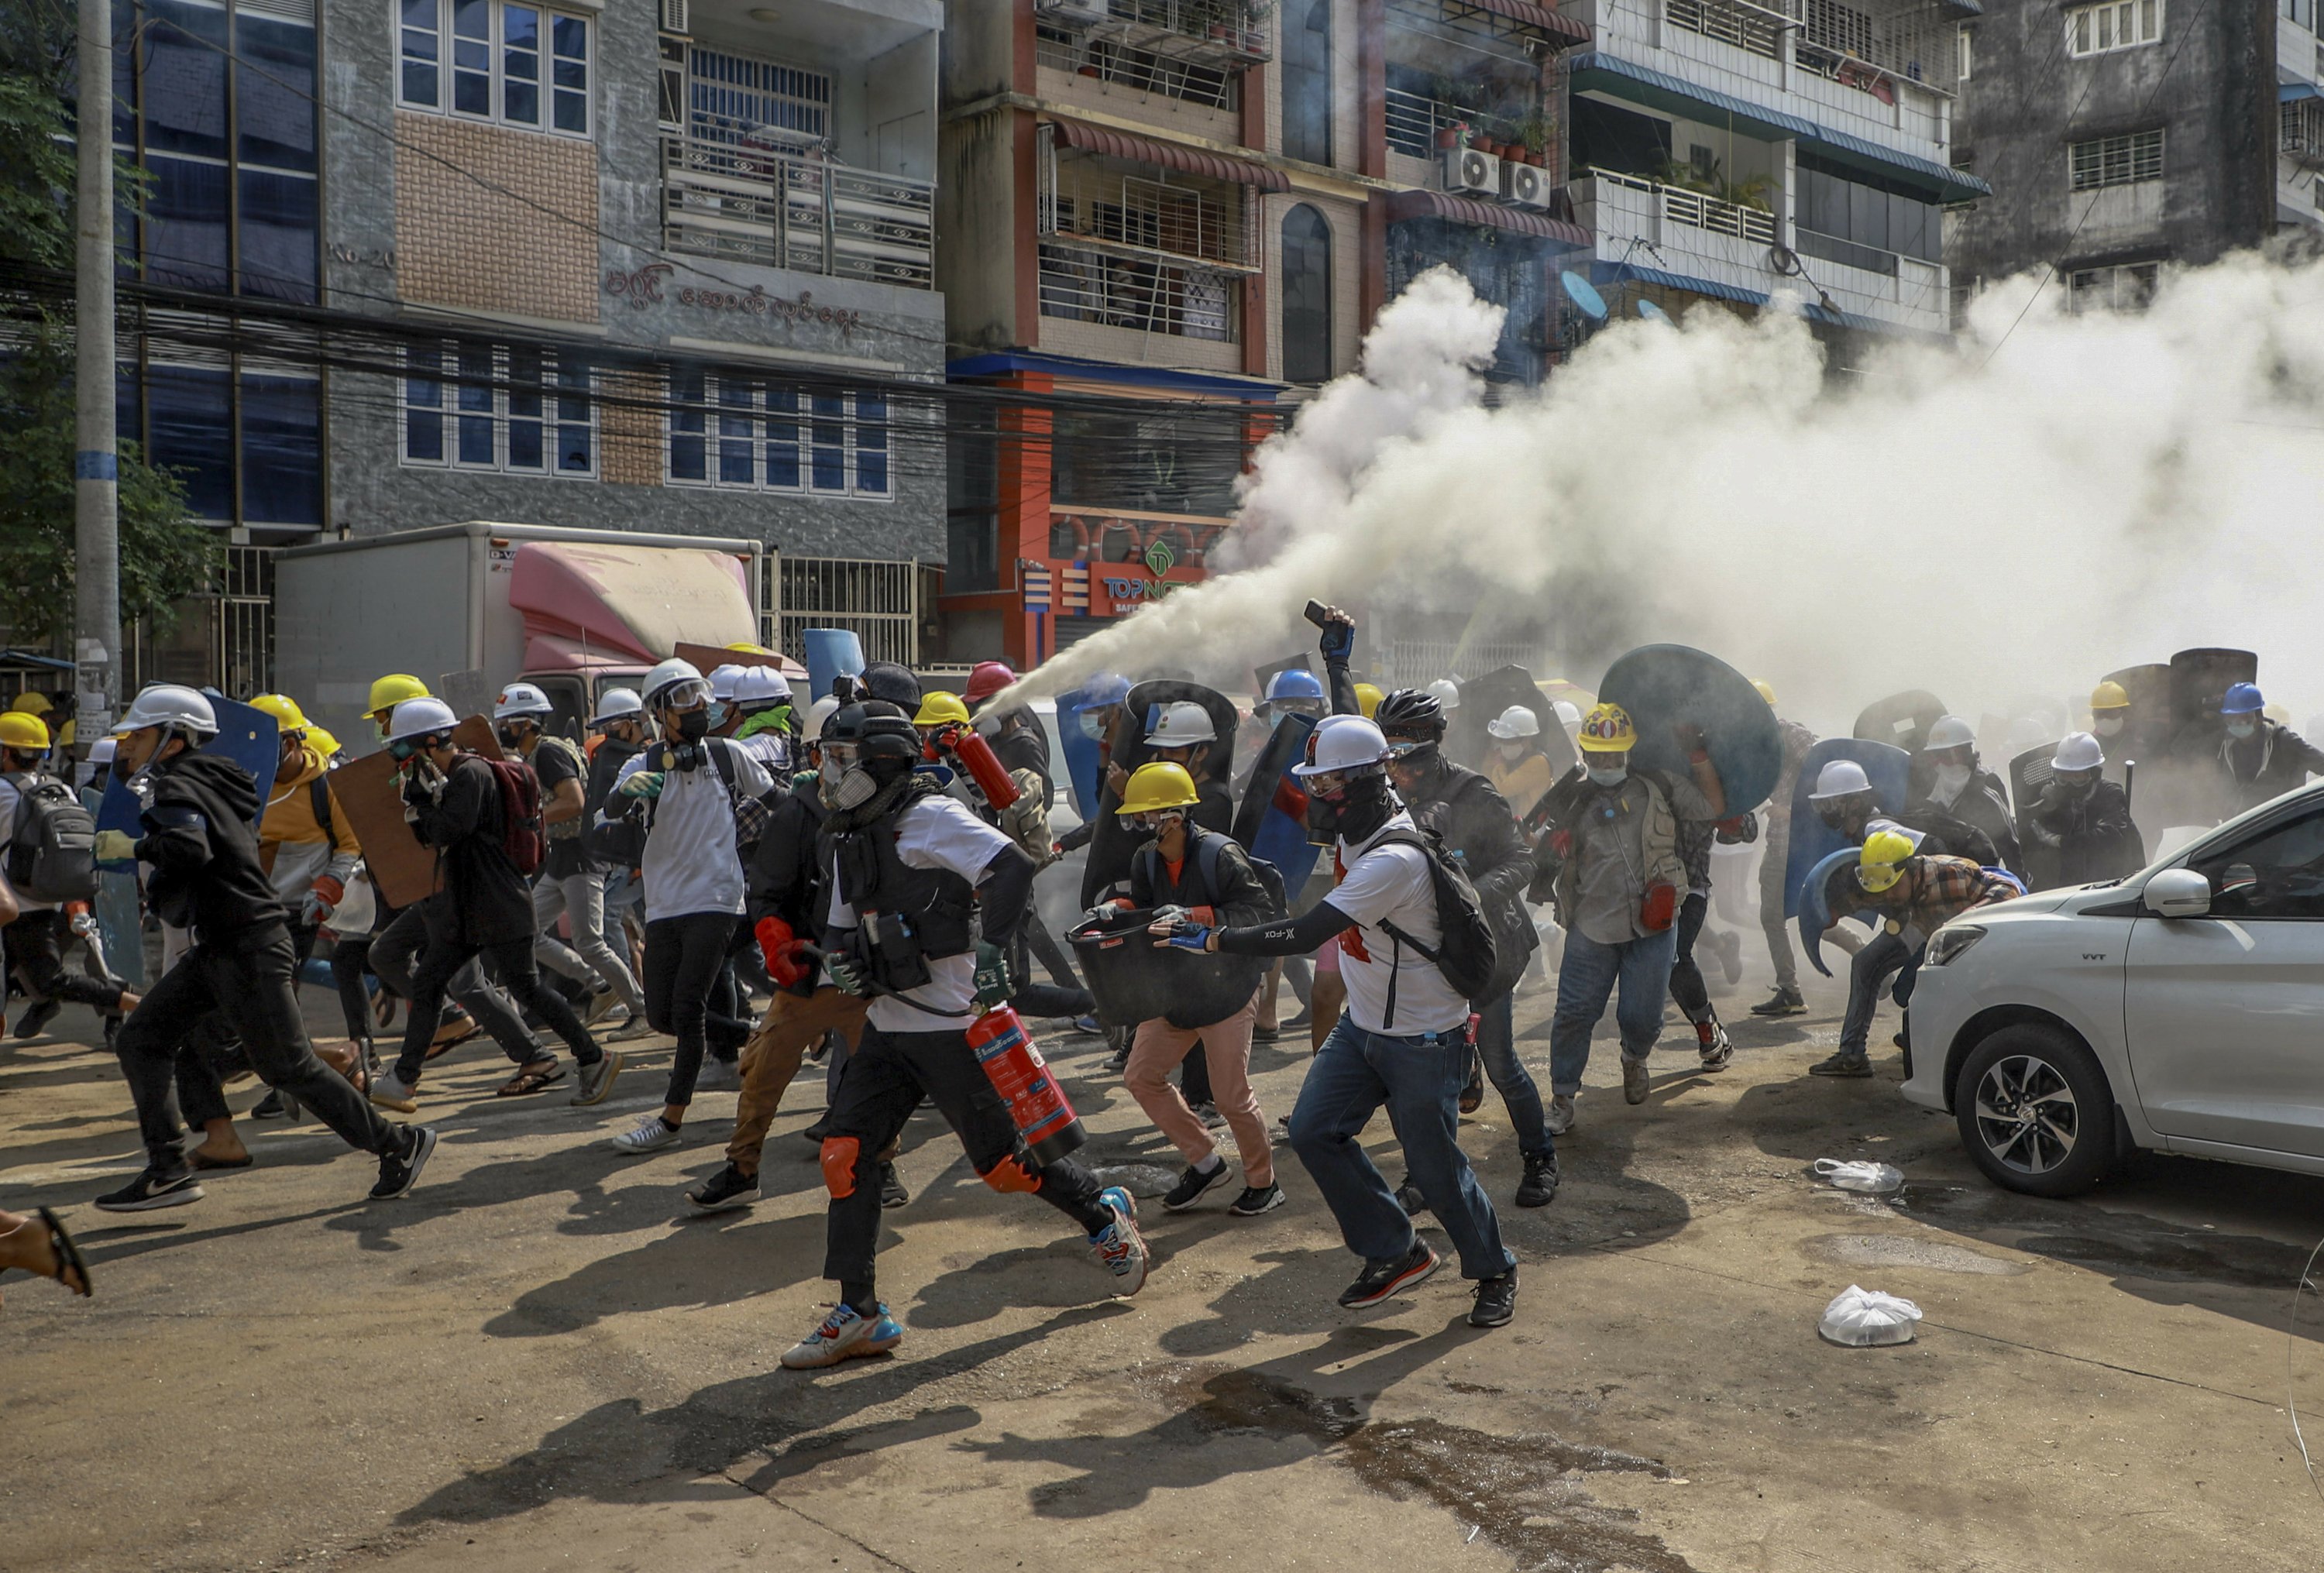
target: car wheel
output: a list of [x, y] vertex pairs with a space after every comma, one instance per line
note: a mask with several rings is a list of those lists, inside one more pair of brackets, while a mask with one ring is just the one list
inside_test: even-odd
[[1980, 1042], [1963, 1062], [1953, 1093], [1960, 1135], [1972, 1159], [1989, 1179], [2006, 1189], [2045, 1197], [2063, 1197], [2085, 1191], [2107, 1175], [2116, 1158], [2113, 1102], [2104, 1072], [2087, 1047], [2061, 1030], [2030, 1023], [2003, 1027]]

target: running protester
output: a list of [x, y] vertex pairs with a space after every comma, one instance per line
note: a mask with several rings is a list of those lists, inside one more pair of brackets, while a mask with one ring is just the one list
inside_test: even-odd
[[1024, 852], [913, 768], [921, 752], [918, 736], [900, 706], [869, 704], [853, 722], [860, 738], [829, 803], [817, 859], [833, 871], [823, 945], [836, 985], [872, 998], [862, 1039], [843, 1072], [820, 1151], [829, 1202], [825, 1276], [839, 1282], [841, 1301], [811, 1334], [780, 1358], [788, 1368], [817, 1367], [894, 1348], [904, 1335], [877, 1298], [874, 1263], [880, 1228], [879, 1159], [925, 1096], [952, 1126], [974, 1169], [997, 1191], [1036, 1194], [1075, 1220], [1123, 1296], [1143, 1285], [1148, 1259], [1130, 1193], [1101, 1183], [1072, 1157], [1043, 1164], [1028, 1149], [964, 1035], [980, 1012], [1009, 998], [1007, 946], [1028, 906], [1034, 868]]
[[1295, 768], [1309, 793], [1312, 828], [1331, 833], [1345, 872], [1333, 892], [1301, 919], [1222, 931], [1185, 917], [1159, 916], [1151, 930], [1160, 943], [1225, 953], [1278, 955], [1310, 951], [1329, 934], [1339, 934], [1348, 1007], [1316, 1054], [1289, 1122], [1291, 1144], [1331, 1206], [1347, 1245], [1365, 1264], [1339, 1302], [1351, 1308], [1374, 1305], [1433, 1274], [1441, 1264], [1359, 1140], [1373, 1114], [1385, 1104], [1410, 1173], [1460, 1253], [1462, 1274], [1478, 1284], [1469, 1321], [1479, 1328], [1504, 1325], [1515, 1314], [1517, 1261], [1500, 1238], [1497, 1217], [1458, 1143], [1458, 1102], [1471, 1051], [1469, 1003], [1431, 959], [1443, 944], [1431, 852], [1388, 784], [1388, 742], [1371, 721], [1335, 716], [1318, 727], [1310, 762]]

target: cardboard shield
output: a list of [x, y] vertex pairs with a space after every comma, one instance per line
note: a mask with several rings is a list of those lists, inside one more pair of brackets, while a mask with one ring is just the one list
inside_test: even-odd
[[[1553, 704], [1523, 667], [1508, 666], [1461, 684], [1461, 704], [1447, 731], [1447, 754], [1460, 763], [1478, 768], [1496, 741], [1485, 729], [1511, 706], [1520, 706], [1533, 713], [1541, 729], [1538, 740], [1552, 768], [1553, 779], [1563, 777], [1578, 760], [1574, 748], [1556, 715]], [[1512, 809], [1521, 816], [1532, 805], [1511, 804]]]
[[1654, 645], [1634, 649], [1614, 661], [1599, 687], [1600, 702], [1618, 704], [1630, 715], [1638, 735], [1633, 756], [1635, 765], [1686, 778], [1691, 772], [1687, 755], [1674, 734], [1674, 726], [1683, 722], [1700, 727], [1731, 814], [1738, 814], [1766, 801], [1782, 772], [1782, 741], [1774, 713], [1745, 676], [1712, 655], [1681, 645]]
[[[680, 641], [674, 646], [673, 655], [694, 663], [706, 676], [717, 666], [729, 663], [745, 666], [766, 666], [773, 667], [794, 685], [794, 704], [798, 700], [799, 690], [811, 685], [807, 669], [796, 661], [760, 646], [739, 651], [724, 647]], [[827, 688], [821, 693], [809, 694], [801, 708], [802, 712], [827, 692]]]
[[1307, 741], [1316, 724], [1316, 718], [1293, 713], [1281, 720], [1262, 746], [1235, 817], [1232, 837], [1250, 853], [1273, 864], [1283, 877], [1286, 891], [1296, 897], [1311, 875], [1322, 849], [1308, 840], [1305, 820], [1306, 796], [1288, 769], [1304, 759]]
[[[271, 796], [281, 757], [278, 726], [273, 716], [234, 701], [213, 698], [211, 702], [220, 730], [199, 751], [226, 755], [253, 776], [261, 809], [253, 823], [254, 831], [263, 816], [263, 806]], [[111, 775], [97, 816], [97, 828], [139, 835], [141, 807], [123, 776]], [[118, 862], [101, 865], [109, 869], [129, 869], [133, 863]]]
[[1802, 891], [1812, 869], [1837, 851], [1855, 849], [1818, 817], [1811, 798], [1822, 767], [1836, 760], [1851, 760], [1863, 767], [1880, 810], [1893, 812], [1904, 806], [1911, 757], [1900, 748], [1863, 740], [1837, 738], [1820, 741], [1806, 753], [1793, 793], [1788, 857], [1785, 870], [1784, 915], [1796, 917], [1802, 910]]
[[[1144, 739], [1165, 705], [1181, 701], [1200, 704], [1209, 714], [1217, 736], [1205, 768], [1213, 779], [1231, 781], [1232, 754], [1239, 717], [1231, 702], [1213, 688], [1182, 679], [1150, 679], [1135, 685], [1128, 695], [1117, 722], [1110, 759], [1131, 773], [1153, 756]], [[1119, 823], [1116, 814], [1120, 801], [1101, 781], [1084, 880], [1085, 897], [1126, 876], [1130, 857], [1142, 838]]]
[[[1915, 690], [1896, 694], [1867, 707], [1856, 720], [1852, 735], [1858, 740], [1883, 742], [1901, 749], [1908, 754], [1918, 754], [1923, 747], [1929, 730], [1938, 719], [1949, 713], [1941, 699], [1925, 691]], [[1902, 805], [1884, 803], [1883, 806], [1894, 808]]]
[[[1860, 860], [1860, 849], [1844, 846], [1819, 860], [1804, 878], [1797, 919], [1797, 931], [1805, 957], [1820, 974], [1828, 977], [1833, 975], [1821, 956], [1821, 940], [1835, 918], [1830, 908], [1829, 896], [1834, 875], [1857, 864]], [[1867, 909], [1852, 914], [1877, 927], [1879, 919], [1877, 913]]]
[[[435, 851], [420, 842], [403, 816], [404, 806], [397, 779], [397, 763], [384, 749], [339, 768], [329, 777], [334, 802], [360, 844], [375, 891], [391, 906], [401, 910], [426, 897], [438, 888]], [[488, 722], [478, 715], [459, 722], [452, 735], [458, 747], [490, 759], [503, 757]]]

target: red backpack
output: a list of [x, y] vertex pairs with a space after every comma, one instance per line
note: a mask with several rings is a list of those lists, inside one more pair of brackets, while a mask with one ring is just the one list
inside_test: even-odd
[[503, 850], [520, 875], [530, 877], [540, 869], [545, 855], [545, 830], [539, 778], [529, 762], [512, 759], [491, 759], [477, 756], [493, 774], [498, 787], [503, 817]]

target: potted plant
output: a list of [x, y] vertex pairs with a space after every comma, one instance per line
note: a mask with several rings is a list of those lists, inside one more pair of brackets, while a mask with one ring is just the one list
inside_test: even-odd
[[1457, 121], [1438, 127], [1434, 133], [1434, 146], [1441, 151], [1451, 151], [1462, 145], [1468, 136], [1468, 128], [1465, 123]]
[[1554, 128], [1546, 115], [1537, 109], [1521, 120], [1517, 129], [1523, 161], [1538, 167], [1545, 165], [1546, 150]]

